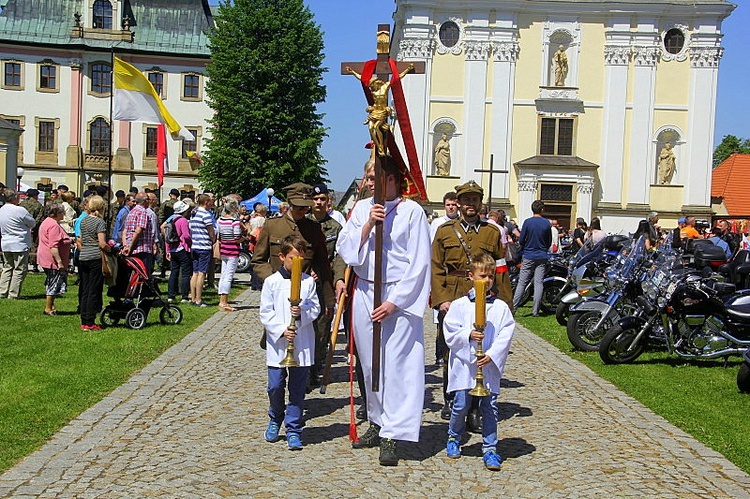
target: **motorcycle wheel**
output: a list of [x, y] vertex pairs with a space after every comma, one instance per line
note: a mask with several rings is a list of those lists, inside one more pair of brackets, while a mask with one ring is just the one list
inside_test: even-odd
[[575, 348], [584, 351], [595, 351], [599, 350], [599, 345], [606, 331], [611, 327], [611, 323], [608, 321], [603, 324], [599, 330], [593, 330], [593, 326], [600, 320], [602, 314], [598, 311], [586, 311], [570, 314], [566, 326], [568, 339]]
[[569, 318], [570, 312], [570, 305], [566, 303], [562, 302], [558, 304], [555, 313], [556, 319], [558, 323], [562, 326], [566, 326]]
[[551, 314], [556, 312], [557, 306], [560, 302], [561, 298], [560, 293], [565, 284], [557, 281], [552, 281], [544, 285], [540, 307], [541, 311], [547, 314]]
[[250, 268], [250, 263], [252, 255], [244, 251], [241, 251], [238, 257], [236, 272], [241, 273], [249, 272]]
[[740, 367], [737, 377], [737, 385], [740, 393], [750, 394], [750, 364], [744, 362]]
[[603, 336], [599, 350], [600, 357], [605, 364], [621, 364], [630, 363], [637, 359], [645, 350], [646, 342], [642, 339], [630, 352], [626, 351], [640, 330], [638, 327], [631, 327], [624, 329], [620, 325], [616, 325]]

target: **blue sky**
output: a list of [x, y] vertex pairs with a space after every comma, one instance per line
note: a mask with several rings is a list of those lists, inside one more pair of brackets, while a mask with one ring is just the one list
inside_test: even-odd
[[[325, 116], [324, 123], [329, 129], [322, 148], [322, 154], [328, 161], [327, 166], [331, 186], [338, 191], [346, 189], [354, 177], [360, 175], [362, 166], [369, 155], [363, 146], [369, 139], [367, 127], [361, 124], [366, 116], [364, 110], [366, 106], [361, 88], [354, 77], [340, 75], [340, 63], [346, 61], [362, 61], [375, 57], [375, 32], [379, 23], [393, 24], [392, 17], [395, 6], [394, 0], [305, 0], [324, 32], [325, 52], [324, 65], [330, 69], [323, 78], [327, 89], [327, 102], [320, 107]], [[719, 143], [724, 135], [731, 134], [750, 139], [750, 132], [747, 125], [750, 114], [750, 103], [745, 86], [750, 84], [750, 31], [744, 28], [750, 24], [750, 7], [745, 1], [745, 5], [739, 5], [723, 25], [725, 53], [720, 65], [715, 142]]]

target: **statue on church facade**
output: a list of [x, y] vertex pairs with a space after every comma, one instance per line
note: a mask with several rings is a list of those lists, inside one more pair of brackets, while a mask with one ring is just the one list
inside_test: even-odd
[[553, 56], [555, 80], [555, 86], [561, 87], [565, 85], [565, 80], [567, 76], [569, 68], [567, 55], [563, 45], [559, 45], [558, 49]]
[[676, 157], [672, 149], [672, 146], [670, 142], [666, 142], [664, 147], [659, 154], [658, 167], [658, 183], [662, 185], [667, 185], [671, 183], [671, 179], [676, 167]]
[[441, 176], [446, 176], [450, 175], [450, 165], [451, 161], [450, 154], [450, 145], [448, 141], [447, 134], [443, 132], [441, 139], [437, 144], [434, 150], [435, 157], [434, 158], [434, 162], [436, 173]]

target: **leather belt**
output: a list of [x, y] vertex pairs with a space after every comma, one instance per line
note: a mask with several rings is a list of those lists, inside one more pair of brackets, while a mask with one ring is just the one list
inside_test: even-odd
[[469, 270], [454, 270], [456, 271], [451, 271], [447, 273], [448, 276], [452, 276], [463, 277], [467, 279], [469, 278]]

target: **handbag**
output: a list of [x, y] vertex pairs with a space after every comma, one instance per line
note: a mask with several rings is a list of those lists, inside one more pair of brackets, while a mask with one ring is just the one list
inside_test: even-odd
[[114, 285], [116, 281], [117, 276], [118, 266], [116, 256], [112, 253], [101, 250], [102, 269], [102, 273], [105, 279], [105, 283], [110, 286]]

